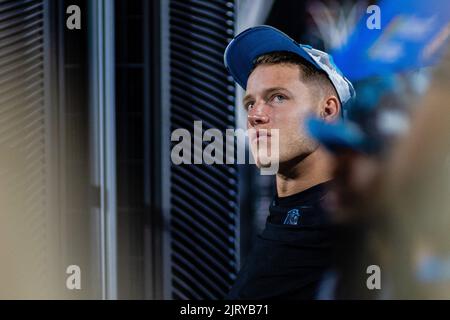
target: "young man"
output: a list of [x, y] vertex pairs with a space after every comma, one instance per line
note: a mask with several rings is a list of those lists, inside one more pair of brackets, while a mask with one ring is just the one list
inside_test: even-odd
[[[267, 26], [260, 26], [243, 31], [229, 44], [225, 52], [225, 64], [234, 79], [246, 92], [243, 103], [248, 113], [247, 127], [255, 134], [250, 134], [251, 148], [258, 167], [271, 166], [261, 155], [268, 154], [279, 162], [279, 169], [276, 175], [276, 194], [270, 208], [265, 228], [258, 238], [229, 295], [228, 299], [312, 299], [316, 297], [318, 285], [324, 272], [331, 264], [331, 238], [326, 215], [321, 204], [332, 176], [333, 164], [329, 154], [316, 142], [307, 135], [303, 123], [308, 116], [312, 115], [326, 122], [333, 122], [341, 117], [342, 106], [355, 95], [352, 85], [339, 71], [328, 54], [299, 44], [277, 29]], [[274, 129], [279, 130], [279, 155], [270, 155], [272, 139], [271, 133]]]

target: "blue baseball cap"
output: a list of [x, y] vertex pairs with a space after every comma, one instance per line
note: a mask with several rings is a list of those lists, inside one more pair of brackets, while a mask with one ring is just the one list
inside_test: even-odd
[[224, 54], [224, 63], [229, 72], [237, 83], [245, 90], [247, 85], [247, 81], [253, 66], [254, 62], [259, 56], [273, 52], [284, 51], [295, 53], [309, 62], [316, 68], [325, 72], [338, 93], [341, 104], [344, 105], [356, 95], [352, 84], [342, 73], [334, 63], [331, 55], [307, 45], [303, 45], [298, 43], [282, 32], [275, 28], [270, 26], [262, 25], [245, 30], [236, 36], [228, 45]]

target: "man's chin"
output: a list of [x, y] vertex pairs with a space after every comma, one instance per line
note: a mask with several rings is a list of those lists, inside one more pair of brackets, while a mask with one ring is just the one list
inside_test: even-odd
[[262, 161], [258, 160], [256, 163], [256, 165], [259, 169], [264, 168], [270, 168], [272, 163], [271, 161]]
[[255, 155], [256, 154], [253, 154], [256, 164], [257, 167], [259, 168], [263, 168], [270, 167], [273, 162], [275, 162], [275, 158], [274, 160], [271, 156], [264, 152], [260, 152]]

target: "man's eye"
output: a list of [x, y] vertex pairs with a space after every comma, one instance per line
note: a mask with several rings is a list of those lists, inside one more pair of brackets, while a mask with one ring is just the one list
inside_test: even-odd
[[277, 94], [278, 95], [274, 95], [272, 99], [274, 102], [278, 103], [282, 102], [286, 99], [283, 95]]
[[253, 102], [249, 102], [245, 104], [245, 109], [248, 110], [252, 108], [254, 104]]

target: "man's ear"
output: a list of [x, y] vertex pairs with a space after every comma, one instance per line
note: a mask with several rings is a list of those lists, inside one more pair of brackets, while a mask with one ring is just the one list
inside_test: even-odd
[[339, 119], [341, 114], [341, 107], [339, 99], [336, 96], [332, 95], [324, 99], [323, 103], [321, 107], [321, 111], [320, 115], [323, 120], [327, 122], [333, 122]]

